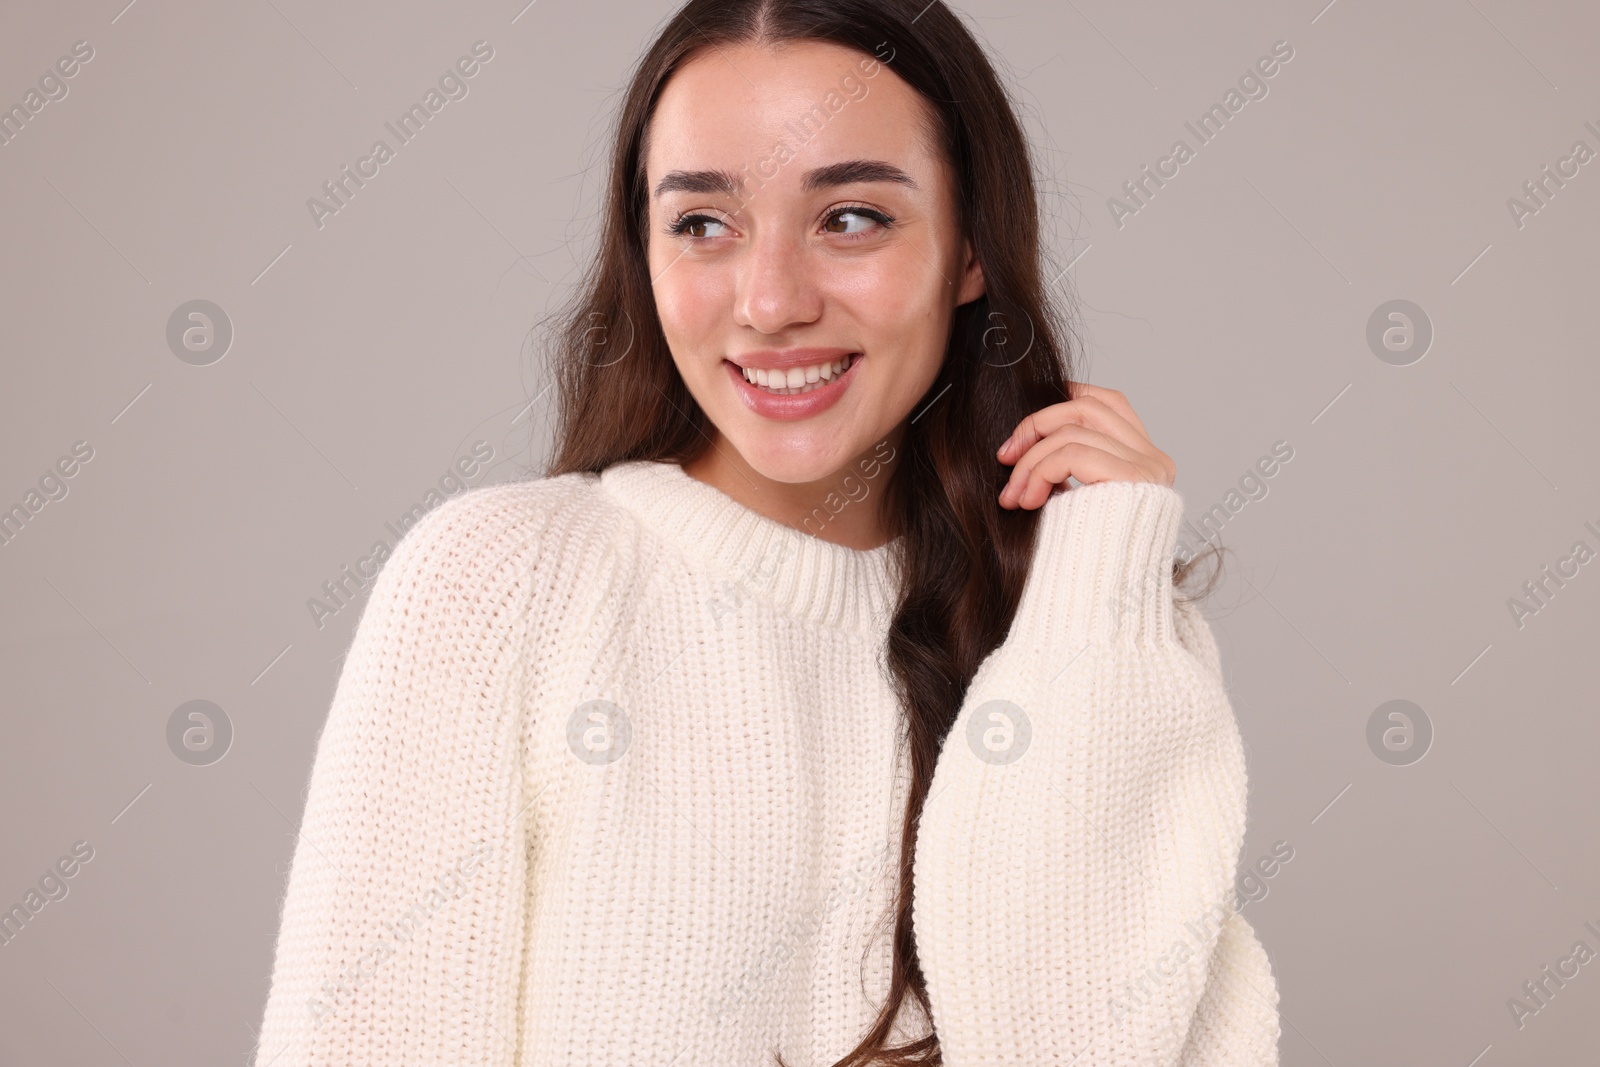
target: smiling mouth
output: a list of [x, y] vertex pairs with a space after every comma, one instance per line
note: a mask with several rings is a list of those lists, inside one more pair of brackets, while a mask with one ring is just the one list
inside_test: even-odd
[[[739, 368], [746, 382], [765, 393], [777, 396], [792, 396], [804, 394], [827, 386], [847, 372], [859, 357], [859, 353], [853, 353], [839, 360], [786, 371], [781, 369]], [[791, 381], [799, 384], [790, 385]]]

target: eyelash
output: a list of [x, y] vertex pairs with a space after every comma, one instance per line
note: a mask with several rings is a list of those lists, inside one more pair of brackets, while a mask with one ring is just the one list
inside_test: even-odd
[[[871, 219], [886, 229], [892, 227], [897, 220], [883, 212], [863, 205], [846, 205], [832, 209], [823, 219], [824, 223], [842, 215], [854, 214]], [[667, 235], [675, 237], [684, 237], [688, 228], [696, 222], [701, 220], [725, 224], [722, 220], [703, 213], [690, 212], [679, 216], [670, 222], [664, 230]], [[863, 238], [869, 235], [864, 233], [835, 235], [851, 240]], [[701, 238], [689, 237], [690, 240], [708, 240], [711, 238]]]

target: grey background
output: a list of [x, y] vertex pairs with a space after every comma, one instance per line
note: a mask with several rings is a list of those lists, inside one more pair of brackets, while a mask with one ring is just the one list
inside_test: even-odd
[[[1281, 983], [1284, 1064], [1567, 1064], [1595, 1055], [1600, 963], [1591, 963], [1519, 1030], [1506, 1002], [1600, 923], [1595, 704], [1600, 562], [1591, 562], [1519, 629], [1506, 602], [1600, 524], [1594, 323], [1600, 162], [1588, 164], [1519, 228], [1506, 202], [1600, 125], [1600, 10], [1577, 3], [1030, 3], [990, 0], [961, 5], [1019, 93], [1045, 182], [1055, 269], [1079, 296], [1089, 380], [1126, 391], [1158, 444], [1175, 457], [1189, 517], [1199, 518], [1282, 439], [1295, 454], [1224, 527], [1229, 577], [1208, 603], [1248, 751], [1251, 797], [1245, 865], [1287, 841], [1295, 853], [1247, 908]], [[470, 484], [521, 477], [542, 458], [551, 400], [530, 328], [572, 282], [591, 245], [604, 138], [623, 76], [671, 4], [313, 4], [305, 1], [12, 3], [0, 15], [0, 104], [11, 106], [79, 39], [95, 56], [0, 154], [3, 374], [0, 396], [0, 508], [15, 505], [78, 440], [94, 454], [0, 555], [0, 662], [4, 715], [0, 905], [9, 908], [79, 839], [95, 854], [0, 956], [0, 1063], [239, 1063], [253, 1045], [310, 758], [360, 605], [315, 625], [306, 601], [372, 547], [480, 439], [496, 457]], [[480, 38], [496, 52], [456, 99], [319, 230], [305, 205]], [[1279, 39], [1296, 53], [1224, 130], [1119, 229], [1106, 200], [1159, 157]], [[1416, 302], [1436, 331], [1425, 357], [1402, 367], [1380, 360], [1365, 340], [1369, 315], [1395, 298]], [[235, 331], [224, 359], [193, 367], [167, 347], [168, 316], [194, 298], [220, 305]], [[1395, 767], [1368, 749], [1368, 717], [1395, 698], [1418, 704], [1435, 732], [1425, 759]], [[222, 760], [196, 767], [167, 746], [173, 709], [198, 698], [221, 706], [235, 733]]]

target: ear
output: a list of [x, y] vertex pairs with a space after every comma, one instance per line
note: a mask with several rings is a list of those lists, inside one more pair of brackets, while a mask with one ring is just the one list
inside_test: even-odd
[[981, 264], [972, 245], [970, 238], [963, 238], [961, 260], [962, 266], [955, 305], [960, 306], [977, 299], [986, 293], [986, 285]]

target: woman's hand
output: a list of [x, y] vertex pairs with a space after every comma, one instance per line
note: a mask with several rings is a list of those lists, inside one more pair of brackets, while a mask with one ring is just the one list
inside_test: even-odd
[[1048, 406], [1026, 417], [996, 454], [1000, 462], [1013, 465], [1012, 473], [998, 500], [1002, 507], [1039, 508], [1070, 476], [1085, 484], [1111, 480], [1156, 482], [1170, 487], [1175, 479], [1175, 466], [1171, 458], [1152, 443], [1142, 423], [1121, 392], [1084, 383], [1069, 382], [1074, 399]]

